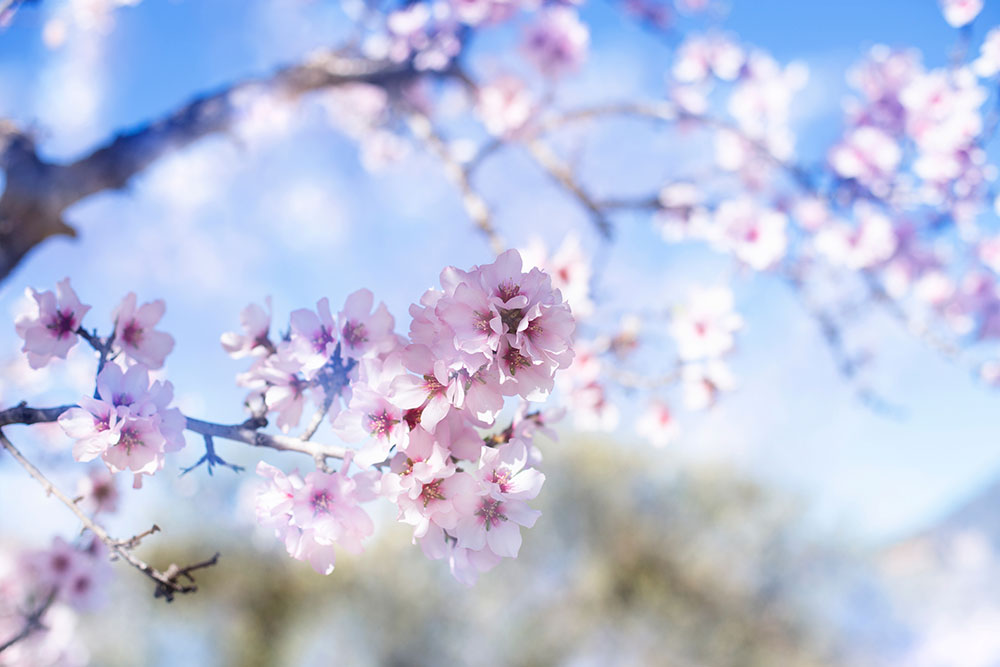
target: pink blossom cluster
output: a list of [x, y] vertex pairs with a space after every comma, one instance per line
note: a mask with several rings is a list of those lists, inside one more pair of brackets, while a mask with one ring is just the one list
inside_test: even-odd
[[29, 289], [28, 294], [35, 300], [35, 310], [17, 319], [16, 330], [25, 341], [23, 349], [32, 368], [40, 368], [54, 357], [64, 358], [82, 332], [94, 344], [104, 348], [93, 397], [80, 397], [79, 405], [64, 412], [57, 420], [64, 432], [75, 440], [73, 454], [76, 461], [90, 461], [100, 457], [111, 472], [133, 472], [135, 487], [141, 486], [141, 475], [152, 475], [164, 466], [164, 454], [183, 448], [185, 419], [178, 409], [169, 407], [174, 395], [171, 382], [157, 381], [150, 383], [149, 370], [161, 368], [174, 343], [172, 336], [155, 328], [164, 314], [163, 300], [138, 305], [136, 295], [130, 292], [113, 311], [114, 330], [106, 341], [82, 331], [82, 318], [91, 308], [81, 304], [67, 278], [59, 283], [56, 294]]
[[262, 461], [257, 465], [257, 473], [269, 480], [269, 484], [258, 491], [256, 498], [257, 521], [264, 527], [273, 528], [277, 537], [283, 542], [289, 555], [295, 559], [307, 561], [318, 573], [327, 574], [333, 571], [335, 563], [334, 544], [354, 554], [363, 552], [362, 541], [375, 531], [371, 517], [357, 504], [375, 499], [379, 472], [372, 470], [351, 476], [345, 474], [351, 462], [348, 457], [344, 462], [340, 472], [332, 474], [316, 471], [302, 477], [297, 472], [287, 475]]
[[[258, 519], [275, 529], [293, 557], [311, 562], [321, 573], [333, 569], [333, 544], [355, 551], [372, 530], [370, 518], [357, 506], [378, 494], [398, 504], [400, 521], [414, 525], [414, 538], [430, 558], [448, 558], [457, 577], [467, 582], [505, 557], [515, 557], [520, 544], [519, 526], [531, 526], [538, 515], [524, 504], [538, 493], [544, 476], [532, 466], [540, 459], [530, 440], [541, 419], [537, 414], [517, 419], [503, 440], [487, 445], [477, 429], [494, 426], [507, 396], [543, 402], [553, 389], [556, 372], [569, 366], [573, 358], [572, 340], [575, 324], [569, 307], [546, 273], [537, 268], [523, 269], [521, 255], [515, 249], [501, 254], [494, 262], [465, 271], [450, 267], [441, 273], [441, 289], [430, 289], [410, 308], [411, 320], [408, 338], [393, 333], [394, 321], [383, 304], [372, 311], [373, 297], [366, 289], [350, 295], [343, 310], [334, 317], [325, 298], [316, 309], [292, 312], [289, 337], [273, 345], [266, 336], [270, 317], [254, 306], [244, 311], [244, 333], [224, 336], [224, 345], [233, 355], [257, 355], [253, 367], [238, 380], [254, 389], [253, 397], [265, 413], [276, 411], [278, 424], [286, 430], [298, 424], [307, 395], [328, 413], [334, 434], [354, 445], [337, 473], [316, 472], [306, 476], [286, 475], [264, 464], [257, 471], [270, 481], [257, 497]], [[351, 464], [388, 470], [347, 475]]]
[[178, 451], [186, 444], [183, 436], [186, 420], [178, 409], [169, 407], [174, 395], [171, 382], [154, 381], [151, 385], [147, 368], [137, 363], [124, 371], [116, 364], [109, 362], [98, 375], [96, 397], [80, 397], [79, 407], [71, 408], [60, 416], [58, 422], [68, 436], [76, 440], [72, 451], [75, 460], [85, 462], [100, 458], [112, 473], [127, 471], [133, 473], [136, 487], [141, 486], [141, 476], [154, 474], [163, 467], [165, 453]]
[[76, 633], [77, 611], [89, 611], [105, 604], [106, 583], [110, 576], [110, 567], [105, 546], [99, 540], [85, 536], [79, 539], [77, 544], [71, 544], [59, 537], [54, 538], [50, 548], [16, 553], [0, 550], [0, 644], [24, 631], [29, 615], [44, 607], [41, 621], [44, 631], [32, 633], [3, 651], [1, 664], [13, 667], [68, 667], [87, 664], [89, 657], [86, 649]]
[[5, 642], [21, 633], [29, 621], [29, 616], [48, 604], [41, 618], [45, 632], [34, 632], [3, 650], [2, 665], [13, 667], [74, 667], [89, 664], [89, 655], [77, 632], [77, 609], [90, 609], [93, 602], [100, 602], [99, 591], [107, 574], [108, 564], [98, 549], [85, 545], [79, 550], [57, 537], [49, 550], [20, 552], [0, 550], [0, 642]]

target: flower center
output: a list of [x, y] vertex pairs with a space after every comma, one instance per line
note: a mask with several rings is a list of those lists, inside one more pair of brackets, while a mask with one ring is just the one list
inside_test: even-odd
[[520, 290], [520, 286], [516, 284], [511, 280], [504, 280], [497, 286], [496, 294], [505, 302], [513, 298], [519, 294]]
[[134, 447], [144, 446], [144, 443], [135, 430], [131, 428], [122, 428], [118, 445], [124, 447], [127, 454], [130, 454]]
[[503, 506], [502, 502], [491, 498], [485, 498], [480, 507], [476, 512], [476, 516], [481, 517], [487, 531], [503, 522], [508, 520], [506, 516], [503, 512]]
[[527, 368], [532, 365], [530, 359], [521, 354], [520, 351], [515, 348], [509, 348], [505, 353], [503, 357], [504, 362], [507, 364], [509, 374], [515, 377], [517, 369]]
[[364, 323], [350, 321], [344, 325], [342, 332], [344, 341], [353, 349], [357, 347], [368, 340], [366, 333], [366, 329]]
[[74, 314], [69, 310], [56, 312], [52, 320], [47, 326], [55, 335], [58, 338], [63, 338], [73, 333], [75, 329]]
[[313, 492], [310, 502], [311, 507], [313, 508], [314, 516], [321, 514], [330, 514], [333, 503], [333, 500], [325, 490], [319, 490]]
[[387, 436], [390, 429], [397, 421], [389, 416], [384, 408], [381, 413], [373, 413], [368, 415], [369, 421], [368, 430], [373, 436], [378, 437]]
[[138, 347], [142, 339], [143, 329], [133, 320], [127, 323], [123, 331], [122, 338], [125, 343], [133, 347]]
[[423, 502], [425, 509], [431, 500], [441, 500], [445, 498], [444, 494], [440, 489], [441, 483], [445, 480], [441, 479], [438, 479], [434, 481], [423, 485], [420, 496]]
[[317, 352], [325, 353], [327, 345], [334, 342], [334, 339], [330, 331], [324, 326], [320, 326], [319, 331], [314, 334], [313, 341], [314, 350]]

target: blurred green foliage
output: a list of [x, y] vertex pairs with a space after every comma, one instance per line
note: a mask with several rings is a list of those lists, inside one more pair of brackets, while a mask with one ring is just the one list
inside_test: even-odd
[[[628, 665], [797, 666], [837, 664], [846, 658], [841, 641], [824, 618], [824, 604], [809, 593], [823, 590], [821, 579], [845, 557], [802, 537], [796, 503], [721, 469], [678, 470], [662, 453], [604, 441], [574, 440], [545, 449], [547, 483], [536, 504], [544, 513], [534, 530], [526, 531], [520, 558], [504, 562], [469, 589], [452, 580], [444, 563], [427, 561], [409, 539], [409, 528], [386, 519], [364, 557], [340, 559], [332, 576], [323, 577], [281, 553], [278, 542], [265, 554], [250, 547], [249, 532], [205, 526], [204, 544], [175, 544], [152, 555], [154, 562], [187, 561], [190, 555], [219, 545], [224, 554], [219, 567], [201, 574], [202, 591], [168, 605], [142, 597], [141, 582], [122, 570], [114, 608], [90, 617], [86, 634], [99, 664], [354, 665]], [[141, 632], [122, 640], [122, 622]]]

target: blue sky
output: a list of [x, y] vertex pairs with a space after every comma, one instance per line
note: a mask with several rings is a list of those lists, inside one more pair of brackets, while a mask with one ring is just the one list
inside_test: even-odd
[[[163, 325], [179, 342], [166, 367], [182, 404], [192, 415], [223, 421], [241, 420], [243, 392], [232, 379], [244, 366], [225, 357], [217, 341], [220, 333], [235, 328], [242, 306], [272, 294], [279, 323], [293, 308], [310, 307], [323, 295], [337, 306], [349, 292], [365, 285], [386, 301], [404, 331], [406, 308], [447, 264], [466, 266], [490, 260], [489, 249], [473, 229], [436, 161], [420, 154], [373, 177], [360, 167], [355, 143], [331, 130], [317, 105], [305, 105], [294, 128], [249, 144], [216, 136], [156, 165], [124, 192], [99, 195], [73, 208], [68, 218], [81, 230], [80, 240], [49, 242], [33, 254], [0, 289], [0, 314], [14, 311], [27, 284], [46, 289], [68, 274], [90, 311], [88, 324], [103, 327], [117, 301], [131, 289], [143, 300], [164, 297], [169, 307]], [[738, 466], [791, 489], [822, 525], [876, 542], [902, 535], [932, 520], [1000, 473], [996, 396], [886, 320], [859, 333], [880, 352], [872, 377], [879, 390], [906, 411], [901, 418], [890, 419], [864, 408], [838, 373], [814, 323], [781, 282], [764, 276], [734, 280], [738, 306], [747, 323], [734, 364], [741, 386], [708, 416], [686, 420], [684, 438], [667, 454], [655, 453], [622, 429], [631, 451], [665, 458], [664, 466], [687, 462]], [[145, 0], [138, 7], [119, 9], [113, 29], [100, 40], [75, 39], [55, 53], [43, 47], [40, 36], [47, 5], [24, 9], [0, 39], [0, 114], [37, 127], [45, 155], [68, 158], [121, 129], [165, 113], [195, 94], [246, 76], [266, 72], [345, 35], [345, 19], [329, 2]], [[802, 60], [812, 75], [794, 115], [803, 160], [816, 162], [838, 133], [845, 70], [873, 43], [920, 47], [929, 66], [943, 63], [956, 38], [932, 0], [827, 3], [735, 0], [722, 26], [785, 61]], [[660, 306], [698, 283], [729, 280], [733, 265], [707, 249], [665, 245], [646, 221], [622, 217], [601, 293], [636, 308]], [[568, 82], [564, 100], [660, 95], [670, 50], [654, 37], [625, 23], [608, 5], [593, 3], [583, 11], [594, 32], [589, 73]], [[587, 248], [598, 249], [584, 215], [516, 155], [499, 158], [483, 175], [489, 201], [499, 204], [496, 223], [511, 242], [520, 245], [535, 231], [554, 244], [570, 229], [579, 229]], [[594, 152], [585, 162], [596, 180], [625, 187], [654, 180], [672, 162], [690, 159], [668, 136], [657, 135], [640, 161]], [[476, 44], [483, 72], [510, 61], [518, 32], [500, 31]], [[974, 43], [1000, 19], [1000, 5], [991, 1], [976, 23]], [[0, 328], [0, 358], [17, 351], [13, 325]], [[179, 464], [188, 465], [199, 457], [194, 439]], [[254, 456], [232, 445], [233, 458], [252, 464]], [[199, 473], [185, 487], [217, 484]], [[20, 473], [0, 465], [3, 486]], [[624, 137], [643, 142], [634, 127]]]

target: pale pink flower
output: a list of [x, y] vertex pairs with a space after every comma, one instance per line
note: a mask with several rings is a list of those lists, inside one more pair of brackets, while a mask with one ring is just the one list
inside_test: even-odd
[[465, 394], [464, 380], [458, 373], [452, 374], [443, 361], [434, 359], [430, 349], [422, 345], [409, 345], [403, 352], [403, 357], [406, 367], [418, 375], [404, 374], [396, 377], [391, 386], [394, 395], [392, 402], [402, 407], [413, 408], [419, 406], [420, 411], [419, 422], [422, 427], [431, 433], [435, 431], [436, 426], [446, 415], [452, 406], [459, 408], [463, 406]]
[[375, 356], [389, 352], [396, 346], [396, 340], [393, 332], [394, 320], [384, 303], [380, 303], [378, 307], [372, 312], [374, 298], [371, 290], [361, 289], [348, 296], [344, 308], [338, 315], [337, 319], [341, 345], [340, 351], [343, 358], [358, 359]]
[[526, 87], [520, 80], [512, 76], [502, 76], [480, 88], [476, 108], [478, 114], [487, 130], [495, 136], [506, 136], [515, 135], [530, 119], [535, 110], [535, 101]]
[[766, 270], [778, 262], [785, 254], [787, 246], [786, 228], [787, 218], [783, 213], [770, 208], [762, 207], [750, 198], [723, 201], [716, 210], [715, 221], [718, 228], [720, 246], [734, 253], [736, 257], [758, 271]]
[[695, 411], [706, 409], [713, 405], [719, 393], [735, 389], [735, 378], [726, 364], [720, 360], [710, 361], [685, 364], [682, 369], [681, 374], [684, 407], [688, 410]]
[[114, 474], [128, 469], [135, 474], [135, 487], [140, 486], [140, 474], [152, 475], [164, 466], [164, 453], [178, 450], [184, 446], [183, 430], [186, 422], [179, 410], [168, 407], [172, 397], [172, 384], [157, 381], [150, 385], [147, 370], [137, 363], [124, 373], [116, 364], [107, 364], [97, 378], [98, 398], [80, 397], [80, 408], [70, 408], [59, 417], [59, 424], [69, 436], [77, 440], [73, 450], [74, 459], [85, 462], [100, 457]]
[[247, 372], [238, 377], [238, 383], [253, 389], [262, 396], [269, 412], [277, 412], [277, 426], [285, 433], [299, 424], [306, 401], [305, 391], [310, 384], [299, 375], [303, 366], [293, 355], [290, 346], [281, 345], [277, 353], [260, 360]]
[[862, 126], [851, 131], [844, 140], [832, 149], [829, 156], [830, 163], [835, 172], [843, 178], [854, 179], [870, 187], [876, 187], [891, 180], [900, 162], [902, 154], [899, 146], [894, 139], [876, 127]]
[[984, 4], [983, 0], [939, 0], [944, 17], [947, 23], [953, 27], [958, 28], [962, 27], [972, 22], [982, 10]]
[[40, 293], [30, 287], [25, 293], [34, 300], [34, 312], [18, 317], [15, 324], [16, 333], [25, 341], [21, 351], [27, 354], [29, 365], [34, 369], [42, 368], [54, 357], [65, 359], [69, 351], [77, 341], [77, 331], [90, 306], [81, 304], [68, 278], [57, 283], [56, 292], [46, 291]]
[[458, 521], [454, 532], [457, 539], [456, 547], [476, 551], [487, 548], [498, 556], [516, 558], [521, 544], [520, 526], [531, 528], [541, 513], [528, 507], [526, 502], [519, 500], [499, 500], [485, 492], [476, 499], [473, 512]]
[[99, 606], [106, 599], [106, 586], [110, 577], [110, 566], [107, 560], [107, 549], [100, 540], [93, 538], [82, 548], [74, 547], [60, 537], [55, 537], [50, 549], [30, 554], [25, 568], [33, 574], [41, 589], [45, 591], [56, 590], [58, 598], [79, 610], [90, 610]]
[[679, 357], [685, 361], [719, 357], [730, 350], [734, 344], [733, 333], [742, 327], [744, 321], [734, 310], [734, 301], [732, 291], [725, 287], [716, 287], [696, 290], [692, 292], [686, 304], [674, 312], [669, 329], [677, 344]]
[[526, 32], [524, 47], [526, 55], [545, 76], [556, 77], [576, 71], [582, 64], [586, 56], [589, 43], [589, 29], [579, 19], [577, 12], [572, 8], [564, 6], [551, 6], [539, 13], [539, 18]]
[[366, 359], [361, 362], [359, 380], [352, 384], [352, 394], [347, 408], [338, 414], [333, 424], [334, 432], [346, 442], [364, 442], [355, 459], [359, 466], [369, 466], [386, 459], [393, 447], [406, 447], [410, 430], [404, 418], [405, 411], [419, 406], [423, 401], [410, 393], [408, 402], [395, 395], [392, 386], [397, 377], [406, 374], [400, 355], [396, 353], [384, 360]]
[[256, 504], [258, 521], [265, 526], [274, 528], [276, 535], [285, 545], [286, 550], [293, 558], [309, 562], [316, 571], [327, 575], [334, 569], [335, 559], [334, 544], [356, 554], [363, 550], [362, 541], [373, 533], [375, 527], [371, 519], [358, 503], [373, 500], [377, 495], [377, 472], [360, 473], [352, 477], [347, 474], [351, 461], [347, 456], [336, 474], [317, 472], [310, 473], [303, 479], [296, 472], [288, 476], [264, 462], [259, 463], [257, 469], [258, 474], [269, 479], [269, 483], [257, 491]]
[[116, 512], [118, 507], [119, 494], [112, 476], [106, 468], [92, 468], [85, 477], [81, 478], [77, 485], [77, 496], [83, 499], [78, 504], [84, 511], [93, 514], [101, 512]]
[[656, 447], [664, 447], [676, 440], [680, 431], [676, 419], [666, 403], [658, 400], [651, 402], [636, 423], [636, 433], [645, 438]]
[[477, 550], [453, 546], [448, 552], [450, 570], [455, 579], [467, 586], [471, 586], [475, 584], [479, 574], [486, 572], [494, 568], [503, 559], [488, 548]]
[[525, 267], [535, 267], [542, 270], [550, 276], [553, 288], [558, 289], [569, 306], [575, 319], [580, 320], [593, 314], [594, 304], [590, 296], [590, 284], [592, 272], [590, 258], [584, 253], [578, 234], [571, 232], [564, 237], [563, 242], [553, 254], [549, 255], [544, 242], [536, 236], [529, 243], [528, 247], [520, 251]]
[[993, 28], [987, 34], [981, 46], [980, 55], [973, 64], [973, 68], [976, 74], [983, 78], [991, 77], [1000, 72], [1000, 28]]
[[504, 501], [515, 500], [522, 501], [534, 499], [540, 491], [546, 476], [535, 468], [527, 466], [529, 453], [526, 444], [518, 439], [513, 439], [509, 442], [497, 447], [483, 447], [478, 469], [472, 473], [489, 495], [494, 499]]
[[711, 74], [725, 81], [733, 81], [738, 77], [746, 59], [745, 51], [736, 43], [723, 35], [698, 35], [687, 38], [680, 46], [672, 69], [673, 77], [680, 82], [689, 83], [701, 82]]
[[270, 296], [265, 299], [267, 309], [265, 310], [256, 304], [250, 304], [241, 311], [240, 317], [243, 334], [232, 332], [224, 333], [221, 338], [221, 343], [226, 352], [234, 359], [242, 358], [249, 355], [262, 356], [274, 351], [274, 347], [269, 338], [272, 306]]
[[858, 224], [853, 227], [845, 223], [837, 223], [829, 225], [818, 232], [815, 238], [816, 249], [834, 264], [856, 270], [870, 268], [882, 263], [891, 258], [897, 249], [897, 240], [894, 228], [889, 218], [868, 205], [860, 205], [856, 208]]
[[299, 309], [292, 312], [290, 316], [291, 339], [290, 354], [301, 363], [303, 372], [310, 378], [327, 363], [337, 350], [338, 344], [337, 332], [338, 328], [331, 314], [328, 299], [324, 297], [317, 302], [317, 313], [307, 309]]
[[174, 340], [172, 335], [153, 329], [165, 313], [165, 303], [162, 299], [147, 303], [137, 308], [137, 296], [130, 291], [112, 314], [115, 322], [114, 348], [121, 351], [129, 358], [154, 370], [162, 367], [166, 356], [173, 350]]

